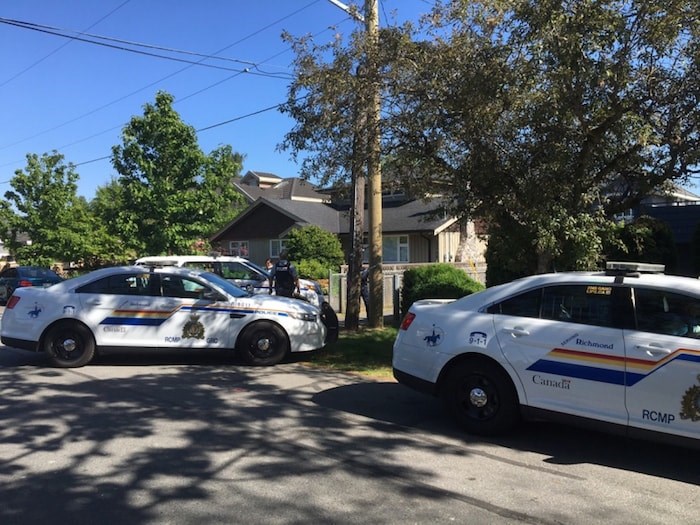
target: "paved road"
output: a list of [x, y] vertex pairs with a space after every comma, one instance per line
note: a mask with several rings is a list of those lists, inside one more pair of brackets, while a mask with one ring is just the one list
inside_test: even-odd
[[49, 369], [42, 356], [0, 346], [0, 524], [76, 523], [193, 523], [393, 523], [672, 524], [698, 523], [700, 464], [697, 452], [638, 442], [547, 424], [527, 424], [513, 437], [491, 440], [465, 436], [455, 429], [435, 401], [392, 382], [376, 382], [315, 370], [298, 361], [271, 368], [251, 368], [217, 354], [106, 358], [78, 370]]

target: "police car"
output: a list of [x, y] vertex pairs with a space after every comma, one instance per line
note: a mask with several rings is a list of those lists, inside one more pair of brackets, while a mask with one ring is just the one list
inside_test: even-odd
[[489, 435], [510, 431], [522, 417], [530, 419], [546, 418], [601, 427], [635, 437], [657, 439], [700, 448], [700, 280], [664, 275], [662, 266], [611, 262], [607, 272], [536, 275], [493, 287], [455, 301], [426, 300], [414, 302], [403, 320], [393, 347], [393, 371], [398, 382], [442, 398], [453, 417], [470, 433]]
[[251, 365], [272, 365], [278, 363], [290, 352], [307, 352], [322, 348], [333, 334], [337, 334], [337, 326], [326, 326], [320, 310], [307, 302], [267, 295], [252, 295], [216, 274], [184, 268], [131, 266], [101, 269], [57, 284], [49, 288], [18, 288], [9, 299], [3, 316], [0, 334], [3, 344], [22, 349], [45, 352], [54, 365], [60, 367], [77, 367], [87, 364], [97, 352], [121, 351], [127, 349], [209, 349], [236, 350]]
[[[170, 265], [200, 269], [213, 272], [229, 280], [252, 293], [259, 294], [270, 294], [269, 272], [245, 258], [234, 256], [212, 255], [179, 255], [177, 256], [148, 256], [137, 259], [135, 265]], [[326, 302], [320, 283], [307, 279], [299, 279], [300, 294], [303, 299], [320, 308]]]

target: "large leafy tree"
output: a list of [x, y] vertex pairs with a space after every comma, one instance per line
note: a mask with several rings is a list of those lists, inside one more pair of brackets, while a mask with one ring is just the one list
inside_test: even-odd
[[228, 146], [220, 147], [207, 157], [198, 146], [195, 130], [183, 122], [172, 106], [174, 99], [170, 94], [158, 91], [154, 104], [145, 104], [143, 116], [133, 117], [123, 131], [121, 145], [113, 147], [112, 162], [119, 175], [118, 181], [123, 206], [118, 214], [117, 223], [126, 245], [141, 254], [167, 254], [188, 252], [198, 240], [205, 239], [238, 213], [245, 202], [233, 185], [234, 179], [240, 175], [243, 158]]
[[700, 115], [698, 65], [698, 3], [690, 0], [584, 0], [570, 1], [498, 0], [478, 2], [457, 0], [438, 4], [425, 30], [432, 38], [402, 47], [392, 75], [395, 81], [386, 144], [394, 170], [417, 192], [452, 195], [449, 211], [464, 216], [480, 216], [535, 256], [524, 260], [523, 273], [591, 266], [597, 262], [612, 212], [634, 205], [641, 198], [667, 181], [682, 181], [697, 168]]
[[[96, 241], [96, 225], [90, 214], [85, 200], [77, 196], [77, 182], [79, 177], [72, 164], [66, 164], [62, 155], [56, 152], [40, 155], [28, 154], [26, 169], [16, 171], [11, 183], [12, 190], [6, 192], [1, 212], [4, 225], [0, 233], [5, 243], [20, 262], [48, 265], [56, 261], [82, 261], [99, 251]], [[21, 241], [25, 236], [29, 242]]]

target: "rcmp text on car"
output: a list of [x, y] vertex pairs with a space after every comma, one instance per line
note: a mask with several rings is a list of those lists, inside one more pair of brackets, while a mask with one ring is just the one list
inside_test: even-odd
[[494, 434], [510, 430], [521, 417], [557, 419], [599, 427], [632, 436], [672, 442], [696, 448], [700, 447], [700, 280], [664, 275], [658, 265], [616, 263], [606, 272], [538, 275], [497, 286], [455, 301], [429, 300], [414, 302], [403, 321], [393, 348], [393, 372], [398, 381], [416, 389], [442, 397], [453, 416], [469, 433]]
[[282, 360], [288, 352], [304, 352], [323, 348], [329, 334], [337, 334], [337, 325], [327, 329], [319, 309], [307, 302], [267, 295], [252, 295], [217, 275], [187, 268], [134, 266], [102, 269], [63, 282], [46, 289], [36, 288], [17, 289], [8, 302], [2, 321], [1, 338], [5, 345], [33, 351], [44, 351], [56, 367], [75, 367], [87, 364], [96, 352], [118, 351], [128, 349], [210, 349], [237, 350], [246, 361], [255, 365], [272, 365]]

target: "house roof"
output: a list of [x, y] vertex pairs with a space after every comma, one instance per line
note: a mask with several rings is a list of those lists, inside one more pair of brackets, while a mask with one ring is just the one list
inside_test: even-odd
[[262, 182], [261, 178], [251, 175], [255, 173], [250, 171], [239, 181], [235, 182], [234, 186], [242, 193], [249, 203], [255, 202], [258, 198], [263, 197], [274, 199], [282, 199], [297, 200], [311, 202], [328, 202], [329, 196], [316, 191], [313, 185], [305, 180], [298, 178], [292, 178], [282, 179], [278, 177], [267, 177], [265, 180], [269, 182], [274, 181], [273, 185], [267, 185], [260, 186], [251, 182]]
[[[257, 198], [249, 208], [211, 237], [213, 241], [217, 241], [238, 224], [248, 220], [263, 207], [267, 207], [288, 216], [297, 226], [316, 225], [325, 230], [335, 234], [349, 234], [351, 225], [350, 209], [338, 209], [320, 202], [309, 202], [279, 198], [270, 198], [265, 196]], [[398, 233], [421, 232], [431, 235], [436, 235], [455, 222], [456, 218], [444, 216], [433, 217], [429, 214], [437, 207], [420, 201], [410, 201], [402, 204], [394, 203], [383, 208], [382, 217], [382, 232], [387, 233]], [[365, 211], [365, 226], [369, 219]]]

